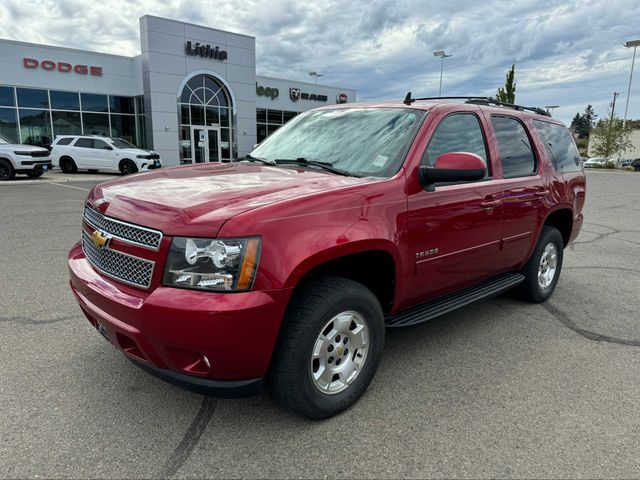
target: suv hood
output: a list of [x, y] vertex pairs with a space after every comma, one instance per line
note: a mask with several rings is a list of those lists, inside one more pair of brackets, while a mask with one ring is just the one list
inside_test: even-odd
[[47, 150], [48, 152], [48, 149], [41, 147], [23, 144], [8, 144], [0, 143], [0, 149], [3, 148], [8, 148], [15, 149], [21, 151], [26, 151], [30, 152], [35, 151], [40, 151]]
[[224, 164], [177, 167], [132, 176], [99, 184], [90, 192], [88, 200], [98, 211], [115, 218], [160, 230], [169, 235], [215, 236], [226, 220], [242, 212], [270, 204], [325, 191], [371, 182], [371, 178], [346, 177], [314, 170], [288, 167], [284, 168], [245, 163]]

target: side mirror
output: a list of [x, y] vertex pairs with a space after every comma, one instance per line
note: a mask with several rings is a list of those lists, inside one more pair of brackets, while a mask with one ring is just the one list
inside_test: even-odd
[[483, 179], [486, 175], [487, 170], [484, 160], [476, 154], [464, 152], [451, 152], [438, 156], [433, 167], [427, 166], [420, 166], [419, 169], [420, 182], [427, 191], [435, 191], [435, 183], [442, 182], [474, 181]]

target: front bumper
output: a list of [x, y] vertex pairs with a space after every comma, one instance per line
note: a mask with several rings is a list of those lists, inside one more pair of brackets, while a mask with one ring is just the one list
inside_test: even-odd
[[113, 345], [146, 370], [175, 384], [220, 396], [242, 396], [257, 390], [267, 372], [280, 326], [291, 290], [279, 290], [236, 293], [213, 293], [158, 286], [150, 291], [145, 291], [125, 285], [101, 275], [94, 270], [85, 257], [80, 244], [76, 244], [69, 254], [70, 286], [85, 316]]
[[16, 170], [17, 173], [23, 173], [42, 170], [46, 171], [50, 171], [53, 167], [52, 162], [50, 158], [44, 158], [46, 159], [30, 160], [20, 160]]

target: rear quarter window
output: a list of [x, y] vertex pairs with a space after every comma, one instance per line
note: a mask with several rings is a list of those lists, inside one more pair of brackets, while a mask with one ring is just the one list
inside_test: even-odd
[[539, 120], [534, 120], [535, 127], [542, 140], [557, 172], [570, 172], [581, 171], [581, 161], [579, 153], [568, 129], [559, 125]]
[[55, 143], [55, 145], [68, 145], [72, 142], [73, 138], [74, 137], [68, 137], [66, 138], [62, 138], [58, 139]]

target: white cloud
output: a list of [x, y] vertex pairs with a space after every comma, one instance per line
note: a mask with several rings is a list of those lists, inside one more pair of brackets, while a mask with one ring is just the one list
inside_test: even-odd
[[[590, 102], [603, 116], [612, 91], [626, 91], [632, 53], [621, 45], [622, 41], [639, 38], [640, 3], [635, 0], [515, 1], [373, 0], [320, 0], [305, 2], [294, 0], [244, 1], [168, 0], [161, 3], [150, 0], [106, 0], [91, 3], [81, 0], [4, 0], [0, 13], [0, 37], [128, 55], [140, 53], [138, 18], [146, 13], [256, 36], [258, 73], [309, 81], [306, 71], [316, 70], [323, 73], [328, 84], [357, 88], [359, 99], [402, 98], [409, 89], [416, 95], [437, 95], [440, 61], [432, 55], [433, 50], [444, 49], [455, 56], [446, 60], [443, 90], [445, 94], [492, 94], [504, 81], [504, 75], [511, 63], [516, 62], [517, 100], [529, 104], [560, 104], [555, 115], [566, 121]], [[630, 116], [640, 118], [640, 83], [638, 79], [630, 104]]]

